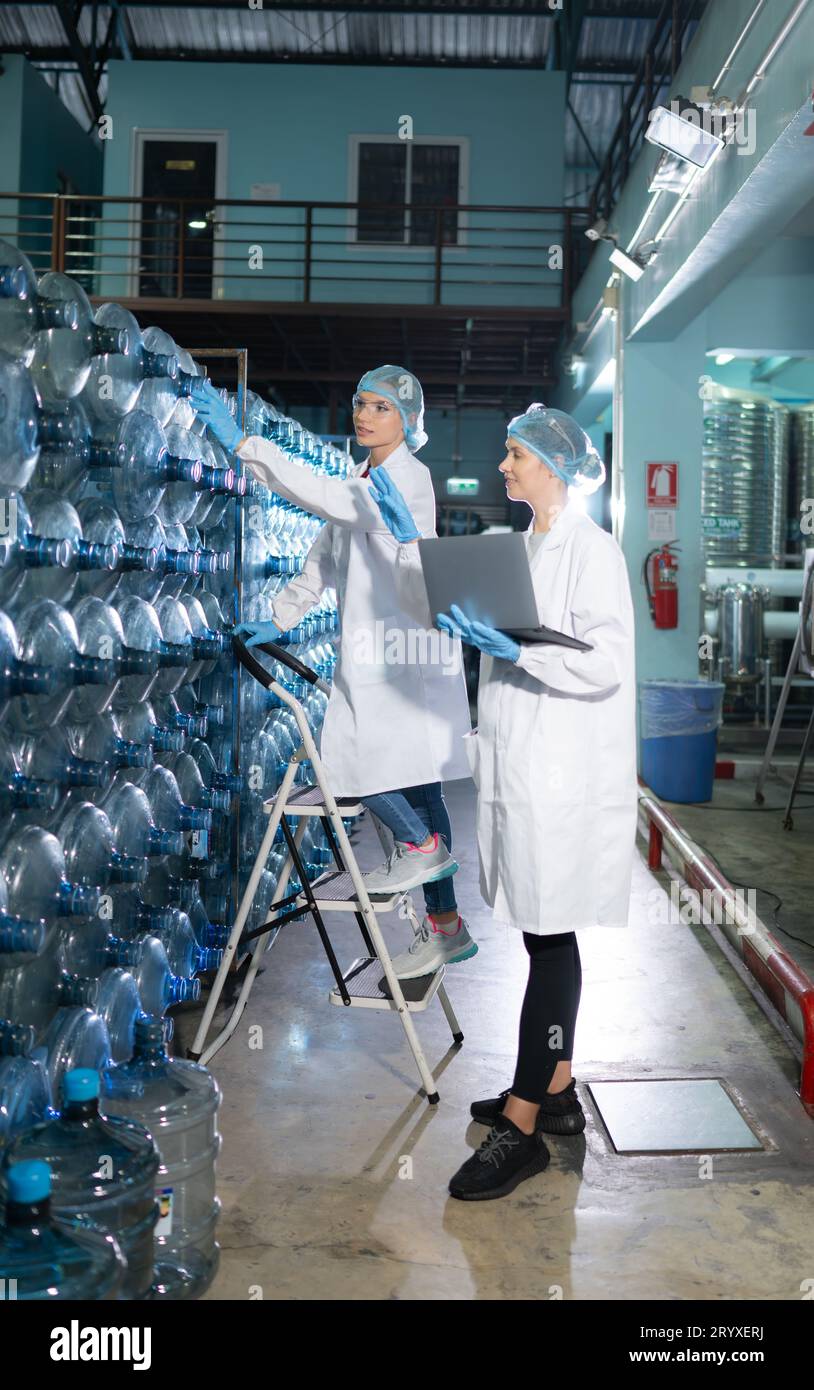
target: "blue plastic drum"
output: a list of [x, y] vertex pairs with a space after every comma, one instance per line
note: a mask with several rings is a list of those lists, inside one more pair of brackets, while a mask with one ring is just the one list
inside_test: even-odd
[[640, 682], [641, 742], [641, 773], [644, 780], [657, 796], [679, 803], [708, 802], [713, 794], [718, 731], [725, 687], [723, 683], [700, 680], [676, 680], [654, 679]]

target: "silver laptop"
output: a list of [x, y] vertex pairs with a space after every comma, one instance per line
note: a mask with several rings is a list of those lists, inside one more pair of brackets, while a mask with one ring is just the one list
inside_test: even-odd
[[453, 602], [470, 618], [501, 630], [519, 641], [554, 643], [578, 650], [591, 650], [590, 645], [571, 636], [540, 625], [525, 539], [521, 533], [421, 539], [418, 544], [430, 608], [435, 619], [441, 612], [449, 614]]

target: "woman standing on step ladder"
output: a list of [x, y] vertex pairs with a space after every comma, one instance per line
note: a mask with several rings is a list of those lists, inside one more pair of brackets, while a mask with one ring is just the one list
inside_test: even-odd
[[[529, 977], [520, 1018], [517, 1064], [512, 1085], [497, 1097], [472, 1104], [472, 1118], [491, 1127], [488, 1138], [450, 1180], [451, 1195], [467, 1201], [502, 1197], [549, 1164], [543, 1134], [579, 1134], [586, 1124], [570, 1072], [582, 970], [575, 931], [592, 926], [622, 926], [627, 924], [637, 809], [633, 611], [625, 559], [616, 541], [583, 513], [578, 494], [593, 492], [604, 478], [604, 467], [583, 429], [565, 413], [535, 405], [508, 425], [507, 454], [500, 466], [509, 500], [527, 502], [535, 516], [525, 536], [540, 624], [587, 642], [587, 652], [543, 643], [519, 644], [507, 634], [466, 618], [459, 608], [437, 618], [438, 625], [481, 650], [477, 731], [465, 739], [479, 796], [477, 818], [481, 892], [497, 917], [522, 930], [529, 961]], [[408, 504], [384, 469], [371, 477], [371, 488], [399, 546], [398, 570], [404, 602], [417, 613], [426, 610], [426, 594]]]
[[357, 442], [370, 451], [353, 476], [343, 480], [319, 475], [296, 463], [271, 441], [243, 435], [210, 382], [194, 388], [194, 405], [222, 446], [238, 455], [262, 485], [326, 521], [305, 559], [302, 571], [275, 597], [269, 621], [237, 625], [250, 646], [272, 641], [293, 627], [330, 586], [335, 588], [341, 621], [340, 651], [322, 730], [320, 755], [335, 796], [356, 796], [392, 831], [396, 844], [386, 863], [364, 876], [369, 894], [389, 894], [423, 886], [427, 914], [409, 950], [394, 958], [393, 966], [400, 979], [416, 978], [473, 956], [478, 949], [457, 909], [452, 877], [458, 867], [451, 854], [452, 836], [442, 782], [470, 775], [462, 738], [471, 728], [460, 643], [420, 629], [399, 604], [395, 576], [397, 545], [369, 493], [369, 479], [384, 462], [411, 507], [415, 536], [435, 536], [435, 500], [430, 472], [413, 454], [425, 444], [423, 394], [418, 380], [402, 367], [387, 365], [364, 374], [352, 401]]

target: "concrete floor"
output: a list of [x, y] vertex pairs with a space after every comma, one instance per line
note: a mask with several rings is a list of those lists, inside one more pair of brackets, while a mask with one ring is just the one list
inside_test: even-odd
[[[268, 954], [240, 1028], [212, 1065], [224, 1092], [219, 1172], [221, 1265], [207, 1299], [445, 1300], [525, 1299], [795, 1300], [814, 1273], [811, 1208], [814, 1179], [814, 1127], [796, 1096], [798, 1064], [702, 927], [663, 925], [659, 888], [641, 860], [636, 866], [630, 928], [580, 932], [584, 977], [574, 1068], [588, 1122], [584, 1137], [550, 1140], [550, 1168], [503, 1200], [468, 1205], [448, 1197], [447, 1179], [487, 1133], [468, 1119], [470, 1100], [495, 1093], [511, 1082], [526, 959], [519, 932], [493, 922], [478, 894], [472, 784], [460, 782], [447, 789], [457, 840], [459, 903], [481, 948], [476, 958], [447, 972], [447, 986], [467, 1037], [460, 1051], [454, 1048], [439, 1004], [416, 1018], [421, 1040], [438, 1077], [441, 1105], [431, 1110], [417, 1094], [418, 1079], [399, 1023], [385, 1013], [339, 1009], [326, 1003], [331, 975], [313, 928], [289, 926]], [[585, 1089], [592, 1078], [721, 1077], [765, 1142], [759, 1153], [630, 1157], [616, 1155]], [[344, 919], [335, 936], [343, 962], [360, 954], [354, 921]], [[357, 843], [364, 869], [381, 859], [375, 834], [366, 824]], [[394, 950], [407, 943], [410, 927], [393, 916], [390, 929]], [[179, 1055], [194, 1026], [194, 1012], [179, 1018]]]

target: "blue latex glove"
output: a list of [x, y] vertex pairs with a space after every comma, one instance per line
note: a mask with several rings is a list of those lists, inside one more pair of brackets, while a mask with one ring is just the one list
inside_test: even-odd
[[233, 635], [242, 639], [247, 647], [254, 646], [276, 641], [283, 633], [272, 620], [260, 621], [262, 622], [239, 623], [232, 630]]
[[451, 605], [451, 616], [441, 613], [436, 620], [437, 626], [452, 635], [494, 657], [516, 663], [521, 653], [520, 645], [512, 638], [503, 632], [484, 624], [467, 618], [458, 606]]
[[211, 382], [200, 379], [193, 385], [190, 399], [198, 414], [206, 423], [211, 432], [224, 449], [232, 453], [243, 437], [243, 433]]
[[377, 504], [386, 524], [397, 541], [404, 543], [420, 538], [421, 534], [417, 527], [404, 498], [397, 486], [383, 468], [379, 466], [370, 470], [369, 478], [371, 485], [368, 490]]

